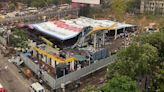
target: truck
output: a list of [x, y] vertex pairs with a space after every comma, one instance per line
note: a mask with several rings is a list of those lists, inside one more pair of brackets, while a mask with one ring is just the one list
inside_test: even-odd
[[8, 92], [6, 90], [0, 82], [0, 92]]
[[45, 92], [45, 90], [43, 86], [38, 82], [34, 83], [30, 86], [29, 90], [30, 88], [30, 92]]

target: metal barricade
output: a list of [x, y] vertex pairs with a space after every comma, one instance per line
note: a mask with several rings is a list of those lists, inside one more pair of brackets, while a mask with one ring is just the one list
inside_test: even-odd
[[[116, 59], [116, 55], [115, 55], [108, 57], [108, 58], [97, 61], [94, 63], [88, 66], [74, 72], [68, 74], [62, 77], [56, 79], [54, 78], [45, 71], [42, 72], [42, 77], [41, 75], [42, 80], [46, 82], [52, 89], [57, 89], [61, 87], [61, 84], [65, 84], [65, 85], [77, 80], [96, 71], [100, 69], [105, 67], [110, 64]], [[24, 61], [25, 65], [29, 67], [32, 71], [38, 75], [39, 67], [39, 65], [35, 64], [31, 59], [22, 54], [21, 55], [21, 56]]]
[[46, 82], [51, 88], [55, 88], [55, 82], [56, 82], [55, 78], [54, 78], [48, 74], [48, 73], [44, 71], [42, 74], [42, 80]]
[[0, 43], [6, 46], [7, 44], [7, 39], [4, 38], [0, 36]]
[[21, 58], [22, 58], [26, 66], [30, 68], [37, 76], [39, 72], [39, 65], [35, 64], [32, 60], [23, 54], [21, 54]]
[[97, 62], [90, 65], [86, 67], [81, 69], [82, 70], [78, 70], [69, 74], [66, 75], [60, 78], [56, 79], [55, 85], [55, 89], [60, 88], [62, 83], [65, 84], [67, 84], [79, 79], [85, 76], [98, 70], [112, 63], [116, 58], [116, 56], [111, 56], [111, 57], [98, 61]]

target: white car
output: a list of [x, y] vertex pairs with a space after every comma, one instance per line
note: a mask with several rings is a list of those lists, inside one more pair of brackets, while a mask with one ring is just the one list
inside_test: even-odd
[[29, 90], [30, 88], [30, 92], [45, 92], [45, 89], [44, 88], [40, 83], [36, 82], [37, 83], [33, 83], [30, 87]]

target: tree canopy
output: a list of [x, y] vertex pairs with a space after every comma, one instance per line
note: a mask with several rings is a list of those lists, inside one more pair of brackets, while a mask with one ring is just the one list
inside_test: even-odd
[[143, 34], [138, 37], [133, 40], [142, 44], [147, 43], [148, 43], [157, 48], [159, 53], [160, 58], [161, 57], [164, 57], [164, 28], [160, 30], [162, 31], [160, 32], [155, 33], [151, 34], [153, 33], [147, 34], [148, 33]]
[[11, 0], [11, 3], [15, 5], [16, 5], [16, 2], [21, 2], [27, 4], [29, 6], [37, 7], [41, 7], [48, 6], [52, 4], [56, 4], [69, 3], [72, 1], [70, 0]]
[[24, 48], [28, 47], [28, 42], [27, 44], [28, 38], [28, 36], [26, 30], [16, 29], [14, 29], [14, 31], [10, 37], [10, 42], [11, 46], [20, 48]]
[[49, 6], [51, 4], [55, 4], [59, 2], [56, 0], [32, 0], [32, 3], [31, 1], [30, 5], [36, 7], [40, 7]]
[[155, 49], [156, 47], [158, 51], [158, 55], [159, 57], [158, 62], [155, 63], [152, 68], [152, 76], [153, 80], [157, 81], [158, 88], [159, 92], [160, 92], [164, 91], [163, 85], [164, 87], [164, 76], [163, 78], [164, 74], [164, 61], [163, 63], [164, 59], [164, 28], [161, 28], [160, 32], [154, 33], [145, 34], [141, 35], [133, 40], [136, 42], [138, 42], [142, 44], [148, 43], [155, 47]]
[[118, 16], [123, 16], [121, 15], [125, 14], [125, 11], [126, 13], [128, 6], [127, 8], [128, 1], [126, 0], [112, 0], [111, 3], [111, 10]]
[[[150, 86], [150, 90], [153, 91], [163, 92], [164, 90], [163, 88], [164, 84], [164, 78], [161, 76], [164, 76], [164, 61], [163, 63], [164, 57], [164, 29], [161, 29], [160, 32], [154, 33], [144, 33], [133, 39], [135, 40], [133, 42], [128, 48], [124, 49], [123, 49], [117, 53], [117, 60], [113, 64], [109, 65], [107, 75], [108, 79], [115, 78], [113, 77], [120, 76], [127, 76], [138, 82], [140, 82], [140, 80], [144, 80], [148, 78], [149, 83], [145, 82], [145, 84]], [[148, 89], [148, 86], [145, 87]], [[150, 77], [145, 77], [148, 76]], [[144, 85], [144, 82], [143, 83]]]
[[139, 92], [138, 88], [137, 87], [137, 82], [131, 79], [130, 77], [126, 76], [115, 76], [117, 77], [113, 77], [111, 80], [107, 81], [107, 82], [101, 89], [102, 92]]
[[144, 76], [145, 74], [149, 74], [151, 72], [151, 68], [153, 64], [157, 62], [158, 58], [158, 54], [157, 49], [149, 44], [135, 44], [137, 43], [130, 45], [128, 48], [123, 50], [118, 53], [118, 58], [116, 62], [116, 63], [113, 64], [109, 66], [109, 70], [108, 74], [109, 76], [114, 75], [112, 76], [119, 74], [124, 75], [131, 76], [131, 78], [136, 79], [136, 77]]

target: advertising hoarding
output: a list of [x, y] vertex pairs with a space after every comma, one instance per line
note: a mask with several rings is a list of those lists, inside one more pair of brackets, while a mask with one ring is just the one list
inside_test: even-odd
[[91, 4], [100, 4], [100, 0], [72, 0], [72, 2], [80, 3]]

